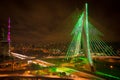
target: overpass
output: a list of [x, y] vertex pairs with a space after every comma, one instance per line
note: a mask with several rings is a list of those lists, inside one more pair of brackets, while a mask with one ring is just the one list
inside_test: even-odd
[[49, 63], [39, 59], [37, 59], [34, 57], [32, 57], [20, 54], [12, 52], [11, 51], [11, 55], [14, 57], [18, 58], [22, 60], [27, 60], [28, 64], [32, 63], [36, 64], [40, 64], [38, 65], [45, 67], [50, 66], [54, 66], [56, 64]]

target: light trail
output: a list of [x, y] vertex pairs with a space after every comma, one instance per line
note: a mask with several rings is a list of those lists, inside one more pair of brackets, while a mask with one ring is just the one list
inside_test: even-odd
[[32, 57], [20, 54], [11, 52], [11, 53], [14, 57], [26, 59], [34, 59], [36, 57]]
[[[24, 55], [16, 53], [11, 52], [11, 53], [13, 56], [18, 58], [22, 60], [29, 59], [28, 62], [28, 64], [32, 63], [41, 65], [41, 66], [45, 67], [50, 66], [54, 66], [54, 64], [50, 63], [37, 59], [34, 58], [36, 57], [31, 57]], [[33, 59], [35, 60], [30, 60]]]

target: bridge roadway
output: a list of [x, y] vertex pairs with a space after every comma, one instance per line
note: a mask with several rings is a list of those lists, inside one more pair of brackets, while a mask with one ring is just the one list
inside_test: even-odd
[[[111, 58], [116, 59], [120, 59], [120, 56], [92, 56], [92, 58], [96, 58], [103, 59], [107, 59]], [[68, 58], [65, 56], [48, 56], [50, 57], [45, 57], [48, 58]]]
[[99, 58], [106, 59], [111, 58], [116, 59], [120, 59], [120, 56], [91, 56], [94, 58]]

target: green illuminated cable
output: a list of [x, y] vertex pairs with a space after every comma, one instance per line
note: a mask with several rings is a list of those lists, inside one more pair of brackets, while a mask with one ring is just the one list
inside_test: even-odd
[[82, 27], [83, 20], [84, 14], [84, 12], [83, 12], [76, 24], [74, 29], [73, 30], [71, 34], [72, 34], [72, 35], [76, 33], [77, 30], [78, 32], [79, 28], [82, 32], [82, 28], [79, 27]]
[[95, 40], [97, 44], [98, 46], [99, 44], [99, 49], [103, 50], [101, 51], [104, 52], [103, 47], [104, 46], [99, 43], [101, 42], [97, 40], [99, 40], [96, 36]]
[[81, 36], [82, 35], [78, 34], [76, 45], [75, 53], [76, 55], [79, 54], [80, 46], [80, 42], [81, 38], [80, 40]]
[[93, 42], [95, 43], [91, 46], [93, 46], [94, 44], [97, 54], [99, 52], [99, 48], [98, 43], [97, 45], [95, 38]]
[[[108, 51], [109, 56], [112, 56], [116, 54], [114, 52], [105, 42], [101, 41], [101, 43], [107, 47], [108, 47], [109, 50]], [[104, 49], [106, 49], [105, 47]], [[110, 53], [110, 54], [109, 55], [109, 53]]]
[[[104, 35], [94, 27], [93, 26], [93, 25], [89, 23], [90, 27], [91, 33], [94, 32], [96, 33], [90, 35], [93, 35], [92, 37], [94, 36], [95, 37], [98, 42], [98, 43], [101, 47], [101, 49], [104, 53], [105, 51], [105, 46], [107, 46], [109, 48], [109, 47], [106, 43], [99, 39], [98, 34], [100, 36]], [[115, 55], [114, 51], [111, 49], [109, 49], [109, 51], [105, 54], [108, 55]], [[92, 40], [92, 38], [90, 39]], [[96, 35], [94, 35], [94, 34], [95, 34]]]
[[91, 53], [92, 52], [94, 52], [94, 46], [91, 45], [92, 43], [92, 41], [90, 41]]
[[94, 46], [95, 42], [91, 39], [90, 43], [91, 41], [91, 44], [89, 45], [93, 46], [93, 51], [96, 52], [97, 50], [95, 44]]
[[[94, 45], [95, 47], [97, 52], [99, 52], [98, 49], [99, 51], [99, 47], [95, 39], [94, 40]], [[94, 38], [94, 37], [93, 36], [93, 38]]]
[[[96, 41], [96, 43], [101, 46], [100, 49], [102, 49], [103, 52], [105, 52], [104, 48], [105, 49], [104, 45], [103, 45], [100, 43], [101, 41], [100, 39], [96, 39], [95, 41]], [[109, 54], [106, 54], [106, 55], [109, 55]], [[97, 40], [97, 41], [96, 40]]]
[[[103, 45], [99, 42], [102, 42], [98, 39], [96, 39], [98, 44], [98, 45], [102, 46], [99, 48], [103, 51], [102, 52], [106, 52], [104, 50], [104, 45]], [[104, 53], [105, 55], [103, 56], [106, 56], [106, 54]]]
[[[106, 42], [100, 41], [102, 45], [107, 46], [103, 48], [105, 51], [106, 47], [110, 47], [106, 44], [104, 43]], [[109, 49], [107, 53], [106, 51], [106, 53], [108, 56], [113, 55]]]

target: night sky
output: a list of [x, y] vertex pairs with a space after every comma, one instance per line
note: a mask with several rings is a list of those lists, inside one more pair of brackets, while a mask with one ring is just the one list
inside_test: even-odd
[[[34, 43], [45, 42], [53, 41], [58, 42], [62, 41], [63, 42], [69, 40], [71, 40], [72, 36], [71, 37], [70, 33], [72, 30], [77, 19], [77, 15], [83, 10], [85, 2], [87, 2], [84, 0], [0, 0], [0, 27], [3, 26], [7, 27], [7, 20], [10, 15], [11, 21], [11, 33], [12, 41], [21, 42], [30, 42]], [[88, 0], [89, 10], [89, 21], [105, 35], [102, 38], [107, 41], [109, 41], [120, 42], [120, 36], [119, 38], [120, 32], [120, 24], [119, 26], [120, 20], [120, 9], [118, 0]]]

